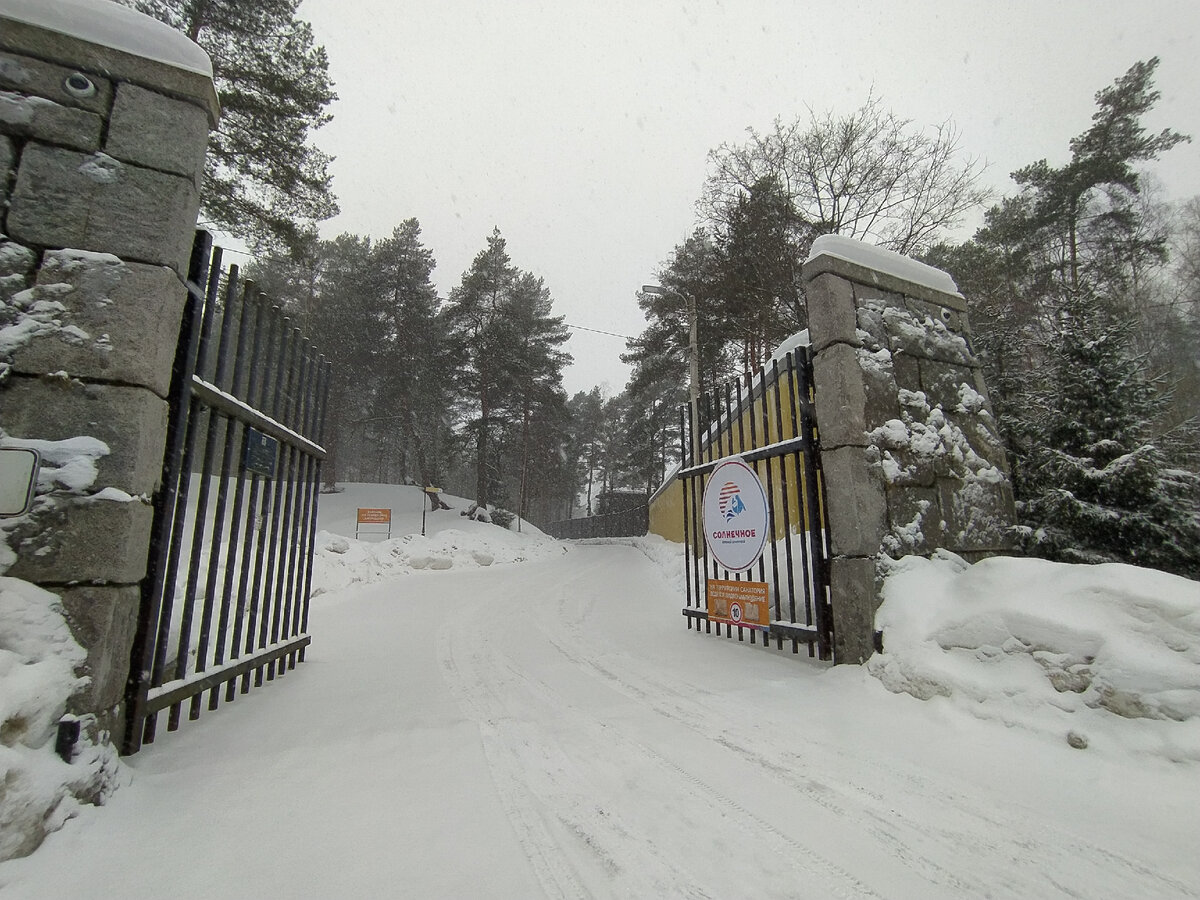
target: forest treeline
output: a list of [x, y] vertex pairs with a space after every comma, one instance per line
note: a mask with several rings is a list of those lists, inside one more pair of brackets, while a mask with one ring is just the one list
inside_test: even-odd
[[[875, 96], [850, 114], [808, 112], [711, 150], [694, 233], [666, 256], [655, 290], [638, 295], [648, 325], [622, 355], [633, 371], [623, 392], [606, 398], [598, 389], [567, 397], [562, 387], [567, 329], [541, 279], [510, 261], [501, 232], [492, 233], [450, 297], [439, 297], [430, 280], [435, 261], [411, 218], [383, 239], [347, 234], [321, 241], [317, 225], [338, 212], [326, 156], [311, 143], [335, 97], [324, 50], [298, 15], [299, 0], [197, 4], [184, 0], [122, 0], [186, 32], [210, 54], [222, 103], [222, 126], [212, 139], [201, 193], [206, 220], [246, 240], [260, 258], [248, 271], [318, 341], [335, 364], [326, 480], [423, 481], [542, 522], [596, 509], [601, 495], [614, 490], [653, 491], [679, 458], [678, 409], [687, 398], [690, 319], [696, 319], [698, 369], [707, 384], [753, 368], [807, 323], [800, 269], [816, 236], [834, 232], [898, 250], [951, 272], [968, 301], [975, 341], [1011, 464], [1024, 550], [1051, 558], [1085, 562], [1128, 561], [1200, 577], [1200, 198], [1168, 203], [1148, 173], [1157, 159], [1191, 138], [1173, 130], [1147, 131], [1143, 121], [1160, 98], [1153, 81], [1158, 59], [1139, 62], [1096, 95], [1091, 124], [1063, 148], [1012, 173], [1013, 188], [999, 199], [980, 188], [980, 163], [965, 156], [952, 123], [925, 130], [895, 115]], [[966, 216], [985, 208], [984, 223], [968, 241], [952, 241]]]
[[[338, 373], [331, 410], [327, 478], [438, 483], [458, 494], [520, 513], [536, 523], [597, 511], [601, 495], [618, 489], [652, 493], [679, 459], [679, 409], [687, 397], [691, 315], [696, 319], [698, 368], [706, 384], [755, 368], [784, 340], [807, 326], [801, 268], [817, 235], [838, 232], [906, 253], [951, 272], [968, 300], [975, 342], [1009, 454], [1020, 520], [1018, 543], [1027, 553], [1076, 562], [1128, 561], [1200, 577], [1200, 197], [1176, 205], [1160, 198], [1146, 167], [1190, 138], [1171, 129], [1150, 133], [1141, 121], [1157, 101], [1154, 59], [1138, 63], [1097, 95], [1091, 126], [1071, 141], [1061, 165], [1038, 160], [1012, 174], [1014, 190], [996, 201], [979, 188], [980, 165], [962, 154], [953, 125], [923, 131], [888, 111], [877, 97], [846, 116], [808, 114], [711, 151], [708, 178], [697, 204], [702, 224], [667, 256], [654, 289], [638, 295], [648, 325], [622, 355], [633, 371], [623, 392], [607, 398], [597, 389], [567, 398], [562, 386], [568, 331], [541, 279], [511, 262], [501, 232], [494, 231], [448, 298], [439, 298], [430, 280], [435, 261], [411, 218], [382, 241], [352, 234], [310, 243], [289, 262], [261, 262], [252, 273], [269, 295], [282, 299], [326, 349]], [[983, 225], [968, 241], [949, 241], [966, 214], [987, 204]]]

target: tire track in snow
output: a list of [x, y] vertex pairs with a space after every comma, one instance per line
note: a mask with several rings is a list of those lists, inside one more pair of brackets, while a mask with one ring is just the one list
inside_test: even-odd
[[443, 626], [438, 635], [437, 656], [449, 688], [461, 706], [476, 723], [480, 731], [482, 747], [498, 794], [522, 848], [547, 896], [558, 898], [575, 898], [589, 900], [593, 895], [584, 888], [576, 873], [566, 862], [558, 851], [557, 842], [552, 838], [534, 809], [523, 799], [522, 778], [512, 764], [511, 756], [503, 751], [495, 722], [467, 685], [467, 679], [456, 664], [451, 646], [451, 631]]
[[[775, 762], [743, 742], [731, 739], [721, 723], [719, 727], [711, 720], [712, 714], [688, 697], [687, 704], [704, 713], [698, 717], [682, 714], [641, 688], [595, 661], [571, 652], [563, 645], [547, 635], [547, 639], [556, 650], [583, 668], [587, 668], [618, 687], [626, 695], [648, 706], [657, 714], [677, 722], [694, 733], [727, 749], [742, 759], [752, 763], [771, 777], [785, 782], [808, 801], [843, 819], [851, 820], [861, 815], [877, 820], [872, 833], [891, 849], [892, 855], [931, 884], [939, 884], [959, 893], [982, 895], [987, 887], [981, 883], [969, 883], [933, 860], [912, 849], [871, 806], [851, 801], [855, 807], [853, 811], [834, 801], [833, 790], [824, 784]], [[655, 687], [670, 695], [677, 706], [683, 705], [684, 695], [667, 688], [659, 681]], [[879, 795], [859, 788], [876, 802], [883, 802]], [[857, 896], [876, 896], [871, 893], [861, 893]], [[800, 772], [805, 773], [808, 767], [801, 765]]]
[[[732, 738], [727, 722], [695, 699], [695, 691], [682, 691], [639, 664], [636, 658], [621, 653], [622, 670], [601, 661], [602, 656], [585, 652], [596, 644], [584, 631], [583, 625], [559, 616], [560, 638], [549, 633], [550, 617], [542, 617], [538, 624], [556, 650], [578, 666], [590, 669], [627, 696], [649, 707], [657, 714], [678, 722], [702, 737], [713, 739], [780, 779], [828, 812], [847, 818], [867, 817], [872, 822], [871, 833], [894, 852], [895, 857], [930, 882], [973, 895], [994, 896], [996, 891], [1009, 892], [1009, 896], [1024, 897], [1043, 892], [1048, 881], [1065, 896], [1078, 896], [1077, 887], [1062, 884], [1047, 874], [1046, 851], [1064, 862], [1089, 861], [1095, 870], [1118, 877], [1122, 895], [1144, 895], [1148, 889], [1162, 896], [1193, 897], [1193, 888], [1113, 849], [1097, 845], [1040, 819], [1005, 816], [1000, 809], [979, 807], [977, 798], [946, 788], [944, 783], [895, 766], [888, 766], [847, 746], [836, 746], [805, 735], [805, 753], [818, 749], [831, 758], [852, 758], [858, 767], [877, 771], [885, 781], [899, 780], [909, 785], [912, 793], [942, 806], [952, 821], [965, 821], [963, 828], [945, 827], [892, 810], [892, 818], [881, 815], [876, 808], [808, 775], [811, 765], [798, 753], [791, 753], [782, 764], [761, 753], [744, 731]], [[908, 833], [934, 838], [951, 852], [978, 855], [978, 847], [986, 847], [992, 857], [1003, 862], [1004, 879], [969, 882], [910, 846], [897, 831], [897, 823]], [[1013, 865], [1029, 858], [1031, 850], [1037, 850], [1037, 865], [1024, 867], [1028, 880], [1022, 884], [1012, 883]], [[881, 795], [859, 784], [841, 784], [877, 804], [883, 802]], [[1115, 887], [1111, 881], [1105, 881], [1106, 890]]]
[[[706, 890], [671, 860], [671, 854], [647, 836], [645, 825], [625, 822], [617, 811], [590, 809], [596, 791], [581, 790], [578, 784], [592, 774], [602, 781], [604, 764], [616, 758], [631, 769], [657, 768], [660, 774], [650, 779], [667, 800], [685, 796], [709, 811], [693, 818], [698, 831], [715, 822], [735, 829], [748, 840], [734, 840], [731, 846], [772, 844], [773, 867], [792, 871], [780, 896], [791, 895], [795, 884], [803, 883], [838, 898], [879, 897], [866, 884], [697, 775], [620, 728], [575, 705], [561, 691], [519, 667], [493, 642], [491, 628], [472, 629], [474, 653], [464, 654], [451, 637], [439, 649], [445, 671], [459, 680], [455, 692], [468, 698], [466, 705], [485, 723], [530, 717], [530, 707], [539, 706], [560, 722], [569, 720], [568, 734], [583, 735], [591, 757], [579, 760], [577, 746], [574, 759], [540, 721], [531, 729], [513, 728], [507, 736], [494, 732], [500, 743], [489, 748], [488, 759], [504, 756], [502, 775], [506, 780], [523, 773], [525, 787], [539, 789], [563, 825], [597, 857], [611, 874], [621, 867], [621, 860], [634, 855], [637, 864], [625, 880], [650, 877], [651, 883], [639, 886], [660, 895], [707, 897]], [[530, 819], [530, 802], [522, 797], [513, 811], [519, 822]], [[541, 835], [533, 842], [538, 853], [552, 852]], [[570, 776], [570, 763], [581, 775]], [[634, 818], [647, 814], [635, 807]], [[520, 733], [523, 744], [511, 739]], [[536, 772], [545, 777], [539, 785]], [[478, 622], [482, 608], [472, 618]], [[587, 679], [595, 677], [581, 669]]]

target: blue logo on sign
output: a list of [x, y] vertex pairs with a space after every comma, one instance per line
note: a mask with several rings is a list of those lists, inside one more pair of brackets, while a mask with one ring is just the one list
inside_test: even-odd
[[746, 511], [746, 507], [740, 495], [740, 490], [734, 482], [726, 482], [719, 495], [718, 504], [724, 519], [727, 522]]

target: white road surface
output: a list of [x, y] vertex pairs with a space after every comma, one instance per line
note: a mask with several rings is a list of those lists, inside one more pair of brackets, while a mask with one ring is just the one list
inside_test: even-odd
[[405, 570], [377, 583], [350, 586], [314, 600], [308, 660], [291, 673], [147, 747], [126, 763], [129, 780], [103, 809], [86, 809], [30, 858], [0, 865], [4, 900], [56, 897], [191, 898], [239, 897], [908, 898], [1197, 897], [1196, 768], [1152, 760], [1141, 766], [1048, 743], [1037, 735], [885, 690], [857, 666], [833, 668], [805, 657], [688, 631], [664, 571], [634, 545], [565, 545], [519, 563], [442, 571]]

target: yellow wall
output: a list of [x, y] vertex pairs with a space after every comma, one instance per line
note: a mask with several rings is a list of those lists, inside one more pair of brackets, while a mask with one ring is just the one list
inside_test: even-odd
[[680, 543], [684, 541], [684, 524], [682, 482], [677, 478], [673, 478], [651, 502], [649, 512], [649, 532], [663, 537], [668, 540]]
[[[716, 436], [712, 447], [703, 446], [701, 456], [706, 461], [722, 458], [761, 447], [793, 438], [793, 420], [787, 373], [781, 373], [780, 377], [784, 390], [780, 400], [782, 429], [777, 425], [775, 410], [775, 384], [768, 385], [766, 392], [768, 427], [764, 435], [762, 398], [756, 399], [751, 407]], [[775, 540], [784, 536], [783, 491], [786, 483], [788, 495], [787, 511], [792, 533], [804, 530], [802, 495], [804, 488], [803, 471], [798, 476], [792, 454], [752, 464], [766, 490], [768, 486], [767, 466], [770, 467], [771, 495], [769, 500], [776, 517]], [[650, 532], [676, 542], [684, 541], [684, 515], [682, 482], [675, 477], [650, 501]], [[753, 415], [754, 433], [752, 437], [750, 423]]]

